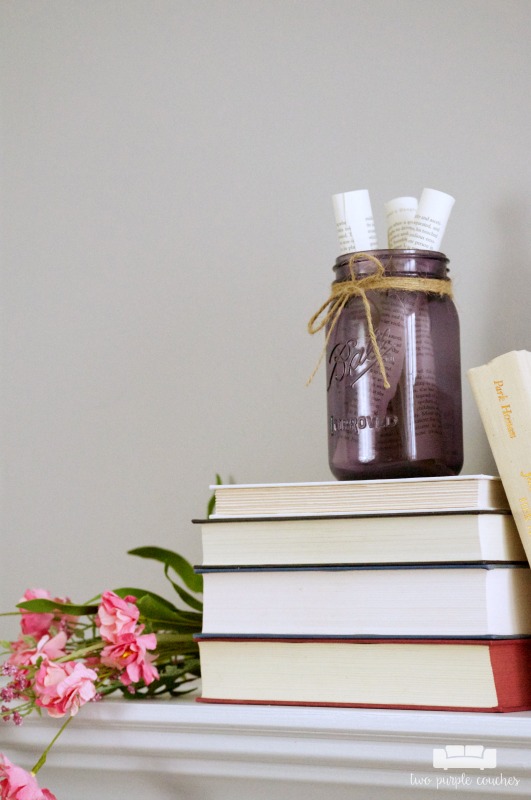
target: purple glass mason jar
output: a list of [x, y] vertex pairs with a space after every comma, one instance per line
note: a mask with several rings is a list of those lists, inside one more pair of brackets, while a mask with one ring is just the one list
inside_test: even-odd
[[[421, 291], [389, 288], [366, 291], [377, 349], [369, 334], [368, 311], [361, 296], [350, 297], [334, 324], [328, 323], [329, 338], [327, 344], [327, 391], [329, 462], [332, 473], [340, 480], [442, 476], [459, 474], [463, 461], [462, 415], [459, 323], [456, 310], [450, 295], [429, 292], [429, 280], [448, 282], [448, 259], [440, 252], [414, 250], [374, 250], [369, 253], [384, 266], [384, 277], [426, 278]], [[363, 279], [376, 273], [378, 266], [364, 254], [346, 254], [336, 259], [334, 287], [338, 282]], [[383, 371], [375, 350], [379, 351], [389, 387], [385, 387]]]

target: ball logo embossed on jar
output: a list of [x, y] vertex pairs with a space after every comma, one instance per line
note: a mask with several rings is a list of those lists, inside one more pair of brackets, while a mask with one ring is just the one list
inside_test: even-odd
[[[329, 353], [328, 362], [331, 366], [327, 388], [329, 392], [333, 381], [341, 381], [345, 379], [353, 386], [367, 372], [374, 368], [379, 369], [378, 361], [375, 355], [373, 346], [371, 341], [365, 348], [357, 339], [344, 342], [338, 342]], [[390, 367], [394, 362], [393, 344], [391, 340], [390, 330], [389, 329], [377, 334], [376, 338], [385, 367]]]

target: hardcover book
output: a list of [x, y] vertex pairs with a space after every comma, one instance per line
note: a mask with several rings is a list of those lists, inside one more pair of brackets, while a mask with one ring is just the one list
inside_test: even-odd
[[227, 568], [222, 570], [197, 569], [203, 573], [204, 589], [203, 631], [210, 634], [289, 635], [375, 635], [444, 637], [503, 636], [531, 635], [531, 570], [528, 566], [498, 565], [441, 566], [276, 568], [260, 569]]
[[526, 562], [526, 556], [512, 515], [508, 512], [468, 512], [452, 513], [438, 512], [431, 514], [401, 514], [247, 519], [249, 518], [194, 520], [201, 530], [202, 566], [262, 566], [285, 565], [383, 564], [467, 562]]
[[531, 639], [495, 640], [397, 640], [392, 638], [370, 639], [340, 639], [296, 638], [222, 637], [199, 635], [198, 639], [202, 668], [202, 702], [258, 704], [311, 705], [496, 712], [531, 710]]

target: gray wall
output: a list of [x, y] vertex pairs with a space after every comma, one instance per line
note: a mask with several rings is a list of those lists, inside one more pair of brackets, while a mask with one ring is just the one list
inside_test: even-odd
[[[384, 201], [399, 194], [418, 194], [428, 185], [457, 197], [442, 249], [449, 255], [461, 320], [463, 371], [511, 348], [531, 348], [528, 330], [531, 192], [529, 35], [531, 4], [525, 0], [97, 0], [4, 0], [0, 6], [2, 117], [1, 229], [3, 286], [2, 459], [3, 505], [1, 608], [8, 609], [27, 586], [43, 586], [81, 601], [105, 588], [135, 584], [161, 588], [158, 568], [125, 555], [128, 548], [150, 543], [174, 548], [196, 561], [201, 548], [190, 518], [203, 515], [215, 472], [242, 483], [331, 479], [327, 464], [324, 375], [305, 388], [323, 342], [306, 334], [306, 321], [327, 294], [337, 249], [330, 195], [357, 188], [369, 188], [381, 237]], [[466, 473], [495, 470], [465, 381]]]

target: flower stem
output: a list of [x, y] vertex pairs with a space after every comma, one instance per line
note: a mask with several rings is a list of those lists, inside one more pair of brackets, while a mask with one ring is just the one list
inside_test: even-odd
[[31, 775], [36, 775], [37, 773], [46, 762], [47, 756], [53, 746], [59, 737], [63, 732], [72, 719], [72, 716], [69, 716], [58, 731], [42, 754], [39, 759], [31, 770]]
[[62, 663], [84, 657], [91, 654], [102, 650], [104, 643], [98, 642], [88, 646], [74, 650], [69, 652], [64, 656], [55, 659], [56, 663]]

